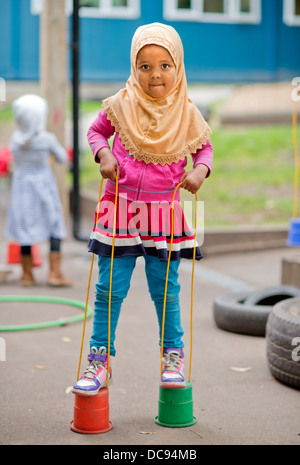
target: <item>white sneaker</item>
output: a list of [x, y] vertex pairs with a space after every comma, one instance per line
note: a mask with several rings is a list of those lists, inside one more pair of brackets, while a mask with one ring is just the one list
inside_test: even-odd
[[[88, 356], [88, 360], [90, 363], [83, 375], [76, 383], [73, 387], [72, 392], [79, 394], [86, 395], [93, 395], [97, 394], [100, 389], [106, 387], [107, 373], [107, 362], [108, 356], [106, 353], [106, 348], [101, 346], [98, 350], [96, 347], [92, 347], [91, 352]], [[112, 381], [112, 371], [110, 366], [109, 369], [109, 376], [108, 385], [110, 385]]]
[[163, 364], [162, 376], [161, 377], [160, 386], [168, 388], [172, 388], [185, 387], [184, 370], [184, 356], [183, 349], [179, 348], [167, 348], [163, 350], [163, 356], [162, 360]]

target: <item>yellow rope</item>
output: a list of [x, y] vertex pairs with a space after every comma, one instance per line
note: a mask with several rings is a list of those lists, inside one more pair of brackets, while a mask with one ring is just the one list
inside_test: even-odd
[[[118, 192], [118, 180], [116, 177], [116, 187], [115, 202], [114, 219], [113, 230], [112, 249], [111, 260], [110, 283], [109, 299], [108, 318], [108, 351], [107, 374], [106, 385], [108, 385], [109, 368], [110, 356], [110, 343], [111, 321], [111, 300], [112, 278], [114, 252], [115, 235], [116, 223], [117, 200]], [[80, 377], [80, 372], [84, 339], [86, 323], [86, 319], [87, 311], [89, 296], [90, 286], [92, 273], [94, 260], [94, 252], [92, 255], [91, 264], [88, 283], [86, 301], [83, 328], [79, 362], [77, 376], [78, 381]], [[99, 215], [100, 207], [101, 196], [103, 181], [103, 177], [100, 184], [98, 204], [97, 206], [96, 227], [97, 227]]]
[[[77, 381], [79, 380], [80, 376], [81, 363], [84, 340], [86, 321], [87, 309], [88, 305], [89, 295], [90, 285], [93, 267], [94, 259], [94, 253], [92, 254], [91, 263], [89, 277], [87, 291], [85, 310], [84, 317], [83, 328], [81, 345], [79, 361], [77, 376]], [[98, 203], [97, 207], [96, 226], [97, 227], [99, 215], [100, 205], [101, 195], [103, 182], [103, 178], [102, 177], [100, 185]]]
[[196, 249], [196, 245], [197, 223], [197, 216], [198, 212], [197, 210], [198, 206], [197, 202], [198, 200], [197, 193], [195, 193], [196, 204], [195, 207], [195, 226], [194, 239], [193, 260], [192, 270], [191, 287], [191, 302], [190, 323], [190, 354], [189, 375], [189, 382], [191, 379], [191, 374], [192, 358], [193, 336], [193, 305], [194, 283], [194, 275], [195, 265]]
[[111, 324], [111, 304], [112, 282], [113, 267], [114, 253], [115, 240], [116, 222], [117, 211], [118, 191], [118, 180], [116, 177], [115, 205], [114, 208], [114, 218], [113, 227], [112, 246], [111, 259], [110, 276], [110, 281], [109, 298], [108, 319], [108, 348], [107, 367], [107, 371], [106, 386], [108, 386], [109, 374], [110, 356]]
[[[167, 268], [166, 275], [165, 288], [163, 308], [162, 328], [161, 339], [161, 374], [162, 376], [163, 364], [162, 360], [163, 356], [164, 328], [165, 324], [165, 317], [166, 301], [168, 281], [170, 261], [174, 234], [174, 201], [177, 189], [180, 187], [181, 183], [179, 183], [175, 189], [173, 194], [171, 212], [171, 237], [169, 249]], [[194, 280], [194, 273], [196, 250], [196, 241], [197, 219], [197, 194], [195, 194], [196, 200], [195, 225], [194, 243], [193, 258], [192, 278], [191, 283], [191, 311], [190, 344], [190, 352], [189, 375], [189, 382], [191, 378], [192, 355], [193, 335], [193, 302]]]
[[177, 190], [181, 184], [182, 183], [178, 184], [174, 191], [172, 200], [171, 211], [171, 238], [170, 242], [168, 258], [166, 274], [165, 287], [164, 295], [163, 312], [162, 322], [161, 341], [161, 374], [162, 376], [163, 364], [162, 360], [163, 356], [164, 336], [165, 318], [166, 299], [167, 293], [168, 280], [170, 261], [172, 248], [174, 232], [174, 203], [175, 195]]
[[294, 102], [293, 121], [293, 143], [294, 147], [295, 163], [294, 184], [294, 200], [293, 217], [297, 217], [298, 215], [298, 202], [299, 180], [299, 156], [297, 138], [297, 102]]

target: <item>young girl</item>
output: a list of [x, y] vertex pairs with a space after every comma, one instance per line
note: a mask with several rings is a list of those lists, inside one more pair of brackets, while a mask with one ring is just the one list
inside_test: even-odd
[[12, 178], [11, 195], [7, 221], [6, 236], [17, 241], [21, 246], [21, 262], [23, 270], [21, 281], [22, 285], [29, 286], [34, 285], [31, 250], [32, 245], [46, 240], [50, 240], [50, 268], [48, 280], [48, 284], [52, 286], [68, 286], [73, 283], [61, 273], [60, 265], [61, 257], [60, 250], [61, 240], [66, 237], [66, 233], [61, 204], [53, 172], [49, 163], [50, 155], [54, 155], [57, 162], [64, 163], [67, 159], [67, 152], [58, 142], [55, 136], [45, 130], [47, 120], [48, 106], [46, 101], [37, 95], [24, 95], [13, 102], [13, 112], [18, 128], [11, 136], [10, 147], [14, 161], [14, 170]]
[[[72, 391], [85, 395], [95, 394], [106, 385], [108, 341], [108, 305], [113, 223], [116, 182], [118, 177], [117, 221], [115, 237], [111, 305], [111, 335], [110, 355], [115, 356], [115, 333], [122, 303], [127, 294], [137, 256], [144, 256], [146, 273], [149, 290], [156, 309], [161, 334], [168, 251], [171, 235], [170, 226], [170, 208], [175, 188], [179, 183], [192, 194], [196, 193], [210, 173], [212, 165], [212, 148], [209, 138], [211, 131], [198, 110], [188, 97], [181, 39], [172, 27], [158, 23], [154, 23], [138, 28], [133, 37], [131, 51], [131, 74], [125, 88], [103, 102], [103, 109], [89, 129], [88, 138], [96, 162], [100, 164], [101, 175], [107, 180], [105, 194], [101, 201], [98, 222], [94, 227], [89, 243], [89, 250], [98, 254], [99, 278], [96, 288], [96, 295], [92, 337], [90, 343], [89, 366], [74, 386]], [[178, 269], [181, 258], [193, 258], [194, 239], [185, 222], [180, 205], [178, 188], [176, 195], [174, 240], [171, 256], [167, 293], [163, 348], [163, 366], [161, 386], [175, 388], [185, 386], [184, 372], [183, 333], [180, 317]], [[189, 155], [193, 159], [193, 169], [186, 173], [184, 169]], [[115, 134], [112, 151], [109, 147], [108, 139]], [[202, 258], [201, 250], [197, 247], [196, 259]], [[112, 381], [109, 371], [108, 382]]]

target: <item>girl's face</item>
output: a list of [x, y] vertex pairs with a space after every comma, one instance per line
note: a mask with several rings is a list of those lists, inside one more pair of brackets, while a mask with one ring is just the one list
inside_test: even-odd
[[162, 98], [170, 92], [174, 86], [176, 81], [176, 69], [172, 58], [168, 51], [163, 47], [156, 45], [146, 45], [138, 52], [136, 66], [137, 64], [137, 79], [143, 91], [152, 98]]

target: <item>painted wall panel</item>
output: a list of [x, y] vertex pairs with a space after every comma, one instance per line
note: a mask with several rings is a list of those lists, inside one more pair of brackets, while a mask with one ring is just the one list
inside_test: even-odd
[[[288, 26], [283, 23], [283, 0], [262, 0], [262, 21], [258, 24], [229, 24], [174, 21], [167, 23], [174, 26], [181, 36], [185, 51], [185, 62], [188, 80], [193, 81], [226, 82], [290, 79], [300, 74], [299, 52], [300, 38], [300, 26]], [[130, 47], [132, 35], [138, 26], [151, 22], [166, 22], [163, 17], [163, 0], [141, 0], [141, 17], [135, 20], [99, 18], [80, 18], [81, 50], [80, 59], [81, 79], [85, 81], [125, 81], [130, 74]], [[30, 14], [30, 0], [0, 0], [0, 77], [11, 79], [37, 80], [39, 76], [39, 16]], [[71, 74], [71, 58], [69, 54], [70, 76]], [[70, 22], [69, 18], [69, 31], [71, 31]]]

